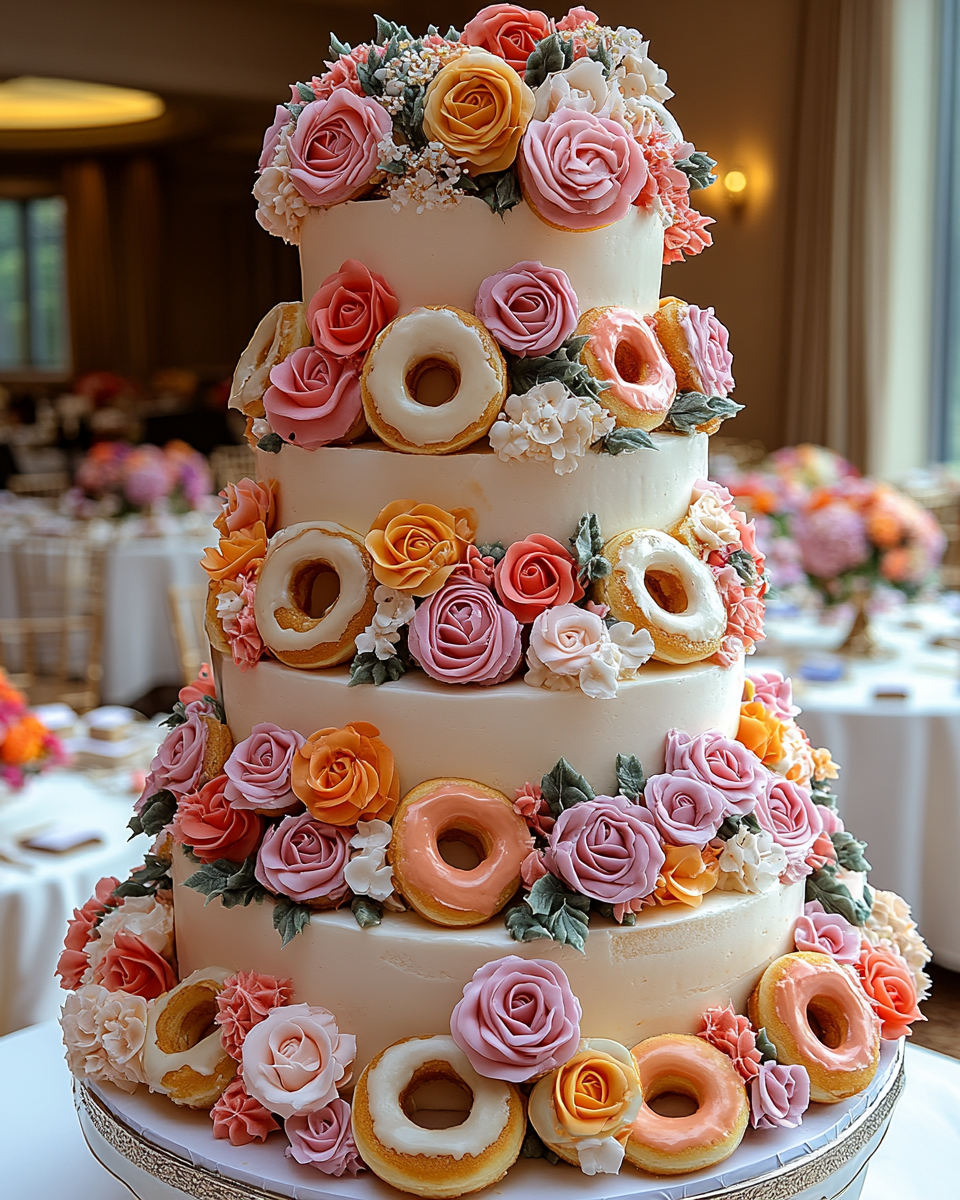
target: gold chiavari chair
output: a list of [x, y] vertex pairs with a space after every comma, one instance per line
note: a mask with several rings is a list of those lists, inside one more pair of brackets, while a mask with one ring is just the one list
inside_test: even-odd
[[185, 685], [191, 683], [196, 679], [201, 663], [210, 657], [204, 626], [204, 621], [207, 587], [202, 584], [171, 584], [168, 588], [168, 604], [172, 630], [180, 659], [182, 679]]
[[235, 483], [245, 477], [255, 478], [256, 464], [253, 450], [245, 444], [239, 445], [225, 445], [215, 447], [210, 456], [210, 465], [215, 487], [219, 491], [229, 483]]

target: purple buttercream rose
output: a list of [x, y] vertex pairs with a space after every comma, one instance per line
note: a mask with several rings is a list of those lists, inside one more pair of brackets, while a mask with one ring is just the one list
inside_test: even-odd
[[566, 274], [561, 269], [546, 267], [538, 261], [523, 261], [506, 270], [490, 276], [481, 283], [476, 299], [474, 311], [497, 341], [508, 350], [519, 356], [547, 355], [554, 352], [575, 330], [578, 320], [578, 299]]
[[781, 672], [773, 670], [760, 673], [748, 673], [747, 677], [754, 686], [754, 699], [760, 702], [780, 720], [789, 720], [800, 714], [801, 710], [793, 701], [791, 680], [783, 676]]
[[269, 721], [253, 726], [250, 736], [236, 745], [223, 768], [229, 782], [225, 785], [224, 796], [233, 807], [240, 809], [252, 809], [268, 812], [281, 812], [294, 806], [298, 801], [291, 789], [290, 774], [294, 757], [305, 740], [299, 732], [284, 730]]
[[796, 881], [811, 873], [804, 861], [823, 828], [819, 807], [812, 800], [808, 790], [790, 781], [769, 773], [767, 787], [758, 799], [754, 813], [761, 827], [786, 851], [788, 866], [781, 878], [788, 883]]
[[185, 707], [186, 720], [170, 731], [162, 742], [154, 758], [142, 793], [135, 807], [139, 812], [148, 798], [160, 790], [169, 790], [178, 796], [195, 792], [201, 775], [208, 742], [208, 731], [202, 717], [210, 713], [209, 706], [198, 700]]
[[801, 951], [825, 954], [839, 963], [852, 965], [860, 961], [861, 939], [859, 930], [838, 913], [827, 913], [819, 901], [813, 901], [805, 904], [803, 913], [797, 920], [794, 931], [796, 950]]
[[724, 793], [685, 770], [677, 773], [652, 776], [648, 781], [644, 793], [644, 801], [663, 840], [677, 846], [689, 845], [704, 846], [713, 839], [724, 818], [727, 807]]
[[599, 796], [592, 800], [579, 803], [561, 813], [552, 831], [544, 859], [547, 869], [574, 890], [592, 899], [617, 905], [648, 896], [654, 889], [665, 858], [650, 811], [621, 797]]
[[679, 772], [691, 775], [721, 792], [725, 803], [724, 815], [744, 815], [753, 811], [757, 797], [764, 789], [766, 782], [766, 772], [756, 755], [741, 743], [715, 731], [708, 731], [693, 738], [674, 728], [667, 734], [665, 772], [669, 774]]
[[334, 907], [343, 901], [350, 892], [344, 877], [344, 869], [350, 858], [349, 841], [353, 830], [333, 826], [316, 820], [307, 813], [287, 817], [268, 830], [258, 851], [255, 876], [262, 885], [271, 891], [301, 903], [321, 902], [320, 907]]
[[339, 1177], [346, 1173], [356, 1175], [365, 1168], [360, 1158], [352, 1132], [350, 1104], [338, 1097], [323, 1108], [311, 1112], [294, 1114], [284, 1120], [284, 1131], [290, 1143], [284, 1153], [301, 1164], [313, 1167], [326, 1174]]
[[275, 116], [272, 125], [265, 131], [260, 158], [258, 164], [258, 170], [262, 171], [272, 165], [281, 132], [291, 120], [291, 115], [286, 105], [276, 105]]
[[328, 207], [359, 195], [376, 176], [379, 160], [379, 143], [391, 133], [391, 119], [383, 107], [373, 99], [359, 96], [345, 88], [337, 88], [329, 98], [311, 102], [304, 107], [289, 138], [290, 178], [299, 194], [311, 205]]
[[728, 347], [728, 331], [715, 316], [713, 308], [702, 309], [695, 305], [687, 305], [681, 316], [681, 323], [686, 334], [690, 354], [701, 380], [703, 391], [708, 395], [728, 396], [735, 386], [732, 370], [733, 357]]
[[451, 1036], [481, 1076], [520, 1083], [559, 1067], [577, 1051], [580, 1038], [581, 1007], [562, 968], [550, 962], [511, 955], [480, 967], [468, 983], [451, 1016]]
[[409, 649], [426, 673], [441, 682], [452, 684], [496, 684], [508, 679], [516, 670], [521, 654], [520, 626], [515, 616], [500, 606], [489, 588], [457, 573], [441, 589], [421, 602], [409, 627]]
[[769, 1061], [761, 1064], [759, 1073], [748, 1083], [751, 1109], [750, 1118], [753, 1128], [795, 1128], [800, 1125], [803, 1114], [809, 1106], [810, 1094], [809, 1075], [804, 1067], [797, 1065], [782, 1065]]

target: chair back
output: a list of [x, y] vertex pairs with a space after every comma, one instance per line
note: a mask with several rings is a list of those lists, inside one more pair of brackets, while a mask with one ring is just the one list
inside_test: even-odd
[[235, 483], [245, 477], [256, 478], [256, 462], [253, 450], [245, 444], [239, 445], [226, 445], [215, 447], [210, 456], [210, 465], [216, 489], [221, 490], [229, 483]]
[[168, 604], [172, 630], [180, 659], [183, 685], [190, 684], [196, 679], [201, 663], [209, 658], [208, 644], [204, 628], [204, 622], [207, 588], [204, 584], [171, 584], [168, 588]]
[[69, 473], [57, 471], [40, 472], [14, 474], [9, 476], [6, 483], [7, 490], [18, 496], [25, 497], [56, 499], [63, 495], [71, 485]]

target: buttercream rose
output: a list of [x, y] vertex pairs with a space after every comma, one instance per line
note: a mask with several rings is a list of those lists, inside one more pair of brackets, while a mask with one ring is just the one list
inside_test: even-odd
[[396, 316], [398, 309], [397, 297], [383, 276], [370, 270], [357, 259], [347, 259], [337, 272], [326, 278], [308, 305], [307, 320], [316, 344], [335, 356], [344, 358], [364, 354], [372, 345], [380, 331]]
[[[90, 968], [89, 974], [84, 976], [84, 982], [102, 982], [105, 968], [104, 960], [120, 933], [132, 935], [162, 959], [172, 963], [174, 956], [174, 929], [171, 893], [162, 891], [157, 894], [125, 898], [120, 905], [104, 915], [93, 939], [88, 944], [86, 950]], [[156, 967], [162, 975], [162, 968]]]
[[390, 117], [381, 105], [371, 98], [358, 96], [347, 88], [334, 90], [329, 98], [311, 102], [305, 106], [287, 143], [290, 161], [289, 176], [299, 194], [310, 204], [325, 208], [362, 194], [376, 178], [379, 159], [379, 143], [391, 133], [392, 125]]
[[579, 1046], [581, 1007], [562, 968], [550, 962], [511, 955], [480, 967], [466, 987], [451, 1016], [451, 1036], [481, 1076], [521, 1083], [563, 1065], [576, 1051]]
[[592, 229], [612, 224], [625, 216], [644, 185], [647, 175], [646, 163], [638, 143], [616, 121], [568, 108], [559, 108], [543, 121], [530, 121], [521, 146], [517, 164], [523, 191], [539, 216], [551, 225], [575, 231]]
[[547, 609], [559, 605], [566, 605], [583, 597], [584, 591], [577, 577], [577, 566], [571, 555], [559, 542], [545, 535], [534, 534], [511, 544], [495, 568], [496, 589], [504, 606], [522, 623], [531, 623]]
[[665, 858], [657, 884], [655, 894], [657, 902], [665, 906], [680, 903], [692, 908], [698, 907], [702, 902], [703, 896], [717, 886], [720, 872], [716, 852], [709, 847], [699, 848], [693, 845], [677, 846], [667, 844], [663, 849]]
[[133, 1093], [139, 1083], [144, 1083], [142, 1053], [146, 1035], [147, 1003], [142, 997], [121, 991], [111, 993], [100, 984], [87, 984], [66, 997], [61, 1017], [61, 1026], [68, 1068], [79, 1080], [88, 1077], [112, 1083], [129, 1093]]
[[178, 700], [185, 705], [192, 703], [205, 703], [205, 697], [216, 698], [216, 684], [209, 663], [201, 662], [195, 679], [190, 683], [181, 687], [178, 693]]
[[753, 811], [758, 794], [765, 788], [767, 775], [756, 755], [742, 744], [716, 731], [708, 731], [693, 738], [676, 729], [668, 732], [666, 745], [665, 773], [684, 772], [710, 785], [723, 795], [725, 806], [724, 815], [744, 815]]
[[281, 812], [296, 804], [297, 800], [291, 788], [291, 768], [297, 751], [305, 740], [299, 732], [284, 730], [269, 721], [254, 725], [249, 736], [235, 746], [224, 766], [227, 782], [224, 787], [225, 798], [234, 807], [240, 809], [253, 809], [270, 812]]
[[284, 1118], [324, 1108], [337, 1098], [337, 1088], [349, 1084], [352, 1073], [350, 1069], [356, 1054], [356, 1038], [339, 1033], [334, 1015], [322, 1007], [299, 1004], [272, 1009], [266, 1018], [247, 1033], [242, 1049], [242, 1073], [247, 1092], [272, 1112]]
[[155, 950], [134, 934], [126, 930], [119, 930], [93, 973], [93, 982], [102, 984], [110, 992], [123, 991], [151, 1001], [177, 985], [177, 977], [169, 963]]
[[797, 1065], [783, 1065], [772, 1062], [764, 1062], [749, 1085], [750, 1119], [753, 1128], [795, 1128], [800, 1125], [803, 1114], [809, 1106], [810, 1094], [809, 1075], [804, 1067]]
[[179, 796], [193, 791], [203, 773], [203, 767], [208, 743], [209, 731], [198, 708], [187, 708], [187, 719], [169, 732], [161, 744], [151, 764], [150, 771], [142, 793], [136, 807], [139, 811], [147, 799], [158, 791], [168, 790]]
[[489, 588], [461, 576], [451, 578], [441, 589], [430, 596], [418, 607], [409, 627], [409, 651], [428, 675], [444, 683], [493, 685], [507, 679], [515, 672], [521, 657], [521, 636], [518, 621], [512, 613], [499, 606]]
[[258, 170], [262, 172], [272, 164], [280, 138], [280, 134], [292, 120], [289, 110], [285, 105], [276, 105], [274, 121], [265, 131], [258, 166]]
[[545, 14], [537, 10], [530, 10], [511, 4], [502, 3], [488, 6], [479, 11], [465, 26], [460, 40], [464, 45], [482, 48], [504, 59], [514, 70], [523, 75], [528, 57], [538, 42], [550, 35], [553, 24]]
[[723, 794], [717, 789], [691, 775], [682, 772], [675, 774], [664, 774], [653, 776], [648, 780], [644, 793], [644, 801], [663, 840], [673, 845], [685, 845], [704, 846], [713, 838], [724, 818], [726, 806]]
[[521, 356], [547, 355], [553, 353], [575, 331], [578, 320], [578, 300], [566, 274], [558, 268], [545, 267], [538, 261], [523, 261], [506, 270], [487, 277], [479, 287], [474, 308], [476, 314], [499, 343], [514, 354]]
[[824, 954], [840, 963], [852, 965], [859, 961], [861, 948], [860, 930], [838, 913], [827, 913], [819, 901], [812, 901], [804, 905], [803, 914], [798, 918], [793, 932], [796, 950]]
[[423, 116], [423, 133], [429, 140], [439, 142], [456, 158], [465, 160], [471, 173], [476, 174], [501, 171], [513, 164], [521, 138], [533, 112], [534, 96], [515, 70], [496, 55], [481, 49], [469, 49], [442, 67], [427, 88]]
[[570, 1136], [577, 1138], [594, 1138], [614, 1135], [635, 1117], [641, 1082], [634, 1069], [611, 1055], [596, 1050], [586, 1050], [576, 1054], [557, 1072], [553, 1085], [553, 1102], [557, 1120]]
[[350, 857], [349, 845], [350, 833], [341, 828], [318, 821], [307, 813], [287, 817], [268, 830], [258, 852], [255, 874], [260, 883], [270, 891], [304, 904], [313, 903], [321, 907], [336, 907], [345, 900], [350, 890], [344, 878], [344, 869]]
[[864, 944], [857, 965], [857, 969], [861, 983], [881, 1023], [881, 1039], [896, 1040], [902, 1036], [910, 1036], [912, 1032], [910, 1025], [917, 1020], [924, 1020], [917, 1005], [917, 991], [912, 971], [902, 956], [892, 949]]
[[787, 721], [797, 716], [802, 710], [793, 703], [792, 682], [778, 671], [770, 670], [765, 672], [751, 672], [746, 676], [744, 701], [756, 700], [781, 721]]
[[568, 108], [594, 113], [599, 116], [609, 117], [615, 113], [619, 118], [623, 118], [623, 100], [618, 87], [609, 83], [602, 63], [583, 56], [574, 61], [570, 67], [557, 72], [551, 72], [535, 91], [535, 107], [533, 118], [537, 120], [545, 120], [548, 115], [560, 108]]
[[97, 921], [110, 907], [114, 907], [117, 903], [113, 896], [114, 889], [120, 885], [116, 877], [103, 877], [96, 885], [94, 895], [79, 909], [74, 909], [64, 941], [64, 949], [59, 958], [55, 973], [61, 978], [61, 987], [70, 990], [79, 987], [83, 975], [89, 965], [89, 960], [85, 949], [92, 936]]
[[222, 510], [214, 522], [215, 527], [226, 537], [238, 530], [250, 529], [258, 522], [263, 522], [268, 531], [272, 530], [275, 504], [276, 481], [259, 483], [249, 478], [244, 478], [235, 483], [228, 483], [219, 494], [222, 501]]
[[271, 1114], [256, 1100], [247, 1093], [242, 1078], [238, 1076], [233, 1079], [210, 1110], [214, 1139], [228, 1139], [232, 1146], [242, 1146], [258, 1141], [263, 1142], [271, 1132], [278, 1130], [280, 1126]]
[[534, 621], [530, 638], [530, 646], [540, 664], [555, 675], [576, 675], [588, 665], [608, 639], [605, 623], [597, 614], [572, 604], [562, 604], [547, 609]]
[[762, 1056], [756, 1045], [756, 1037], [748, 1017], [736, 1014], [732, 1003], [724, 1007], [712, 1007], [704, 1011], [698, 1036], [729, 1056], [739, 1074], [746, 1081], [758, 1075]]
[[174, 839], [189, 847], [202, 862], [213, 862], [221, 859], [241, 863], [255, 850], [263, 831], [263, 819], [255, 813], [233, 807], [223, 794], [227, 781], [226, 775], [220, 775], [203, 786], [198, 792], [181, 797], [173, 823]]
[[263, 397], [264, 408], [272, 429], [286, 440], [311, 450], [345, 437], [357, 423], [362, 409], [358, 358], [341, 359], [320, 347], [300, 347], [270, 371], [270, 385]]
[[732, 370], [733, 357], [728, 348], [728, 332], [715, 316], [713, 308], [702, 309], [695, 305], [687, 305], [682, 311], [680, 322], [686, 335], [688, 350], [702, 383], [706, 394], [727, 397], [735, 386]]
[[234, 580], [258, 566], [266, 552], [267, 535], [265, 526], [262, 522], [258, 522], [248, 529], [236, 530], [226, 538], [219, 538], [218, 548], [206, 547], [200, 564], [213, 581]]
[[770, 766], [780, 761], [783, 756], [783, 723], [759, 701], [751, 701], [741, 704], [737, 740], [754, 753], [764, 765]]
[[418, 504], [408, 499], [389, 503], [378, 515], [364, 542], [374, 561], [373, 570], [375, 578], [385, 586], [417, 596], [427, 596], [440, 589], [464, 556], [467, 544], [475, 541], [476, 515], [472, 509], [454, 509], [448, 512], [431, 504]]
[[632, 803], [625, 798], [599, 796], [592, 800], [579, 803], [561, 813], [554, 826], [544, 858], [547, 869], [575, 891], [601, 902], [621, 904], [649, 895], [654, 889], [665, 856], [650, 814], [644, 807]]
[[349, 825], [376, 817], [385, 821], [392, 816], [399, 801], [399, 781], [392, 752], [379, 737], [379, 730], [367, 722], [351, 722], [344, 729], [324, 728], [311, 735], [299, 749], [292, 768], [292, 788], [317, 820], [340, 826]]
[[240, 972], [225, 979], [223, 987], [216, 997], [217, 1013], [214, 1019], [220, 1030], [220, 1037], [222, 1048], [236, 1060], [241, 1059], [243, 1041], [251, 1028], [263, 1021], [272, 1009], [288, 1005], [293, 995], [292, 981], [254, 972]]
[[347, 1173], [354, 1176], [366, 1168], [359, 1155], [352, 1132], [350, 1105], [341, 1098], [335, 1098], [324, 1108], [286, 1118], [284, 1129], [290, 1143], [284, 1153], [301, 1164], [310, 1166], [326, 1174], [339, 1177]]
[[788, 864], [784, 877], [788, 883], [804, 877], [810, 872], [804, 861], [822, 829], [819, 807], [812, 800], [808, 791], [791, 781], [771, 775], [766, 788], [758, 799], [754, 813], [760, 825], [786, 852]]

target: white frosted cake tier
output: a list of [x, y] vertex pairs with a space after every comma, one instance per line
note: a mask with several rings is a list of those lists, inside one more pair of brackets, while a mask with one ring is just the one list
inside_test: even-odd
[[508, 954], [553, 960], [562, 966], [583, 1009], [582, 1036], [611, 1038], [629, 1046], [661, 1032], [696, 1032], [705, 1007], [732, 1001], [740, 1013], [755, 983], [769, 962], [792, 948], [792, 930], [803, 904], [804, 884], [776, 885], [758, 896], [712, 891], [697, 910], [678, 905], [643, 910], [634, 927], [619, 927], [612, 921], [592, 915], [584, 953], [546, 939], [522, 944], [512, 940], [500, 916], [473, 929], [457, 930], [432, 925], [413, 913], [386, 914], [381, 925], [362, 930], [349, 910], [313, 914], [309, 927], [284, 947], [272, 923], [272, 903], [228, 909], [181, 884], [197, 868], [177, 851], [174, 864], [177, 947], [181, 975], [210, 966], [265, 972], [293, 980], [296, 1001], [322, 1005], [340, 1016], [342, 1026], [358, 1037], [357, 1072], [379, 1051], [401, 1037], [447, 1032], [451, 1011], [478, 967]]
[[323, 210], [314, 209], [303, 219], [300, 230], [300, 252], [304, 300], [309, 301], [327, 276], [338, 271], [345, 259], [357, 259], [384, 277], [397, 295], [401, 314], [421, 305], [448, 305], [472, 312], [478, 287], [485, 278], [526, 260], [565, 270], [577, 295], [581, 312], [599, 305], [621, 305], [643, 313], [655, 311], [659, 299], [664, 226], [654, 210], [635, 207], [617, 223], [595, 231], [572, 233], [547, 226], [523, 202], [499, 217], [481, 200], [470, 196], [451, 208], [418, 213], [413, 205], [396, 211], [389, 200], [348, 202]]
[[257, 451], [258, 479], [278, 483], [278, 528], [310, 520], [335, 521], [364, 535], [385, 505], [403, 498], [444, 508], [472, 507], [478, 516], [477, 542], [503, 541], [505, 545], [534, 533], [547, 534], [566, 544], [583, 513], [596, 512], [605, 538], [634, 527], [670, 528], [685, 516], [695, 480], [707, 475], [708, 437], [702, 433], [690, 436], [653, 433], [655, 448], [617, 455], [587, 453], [573, 472], [557, 476], [548, 464], [500, 460], [492, 451], [477, 448], [449, 456], [405, 455], [382, 446], [327, 447], [312, 452], [288, 444], [277, 455]]

